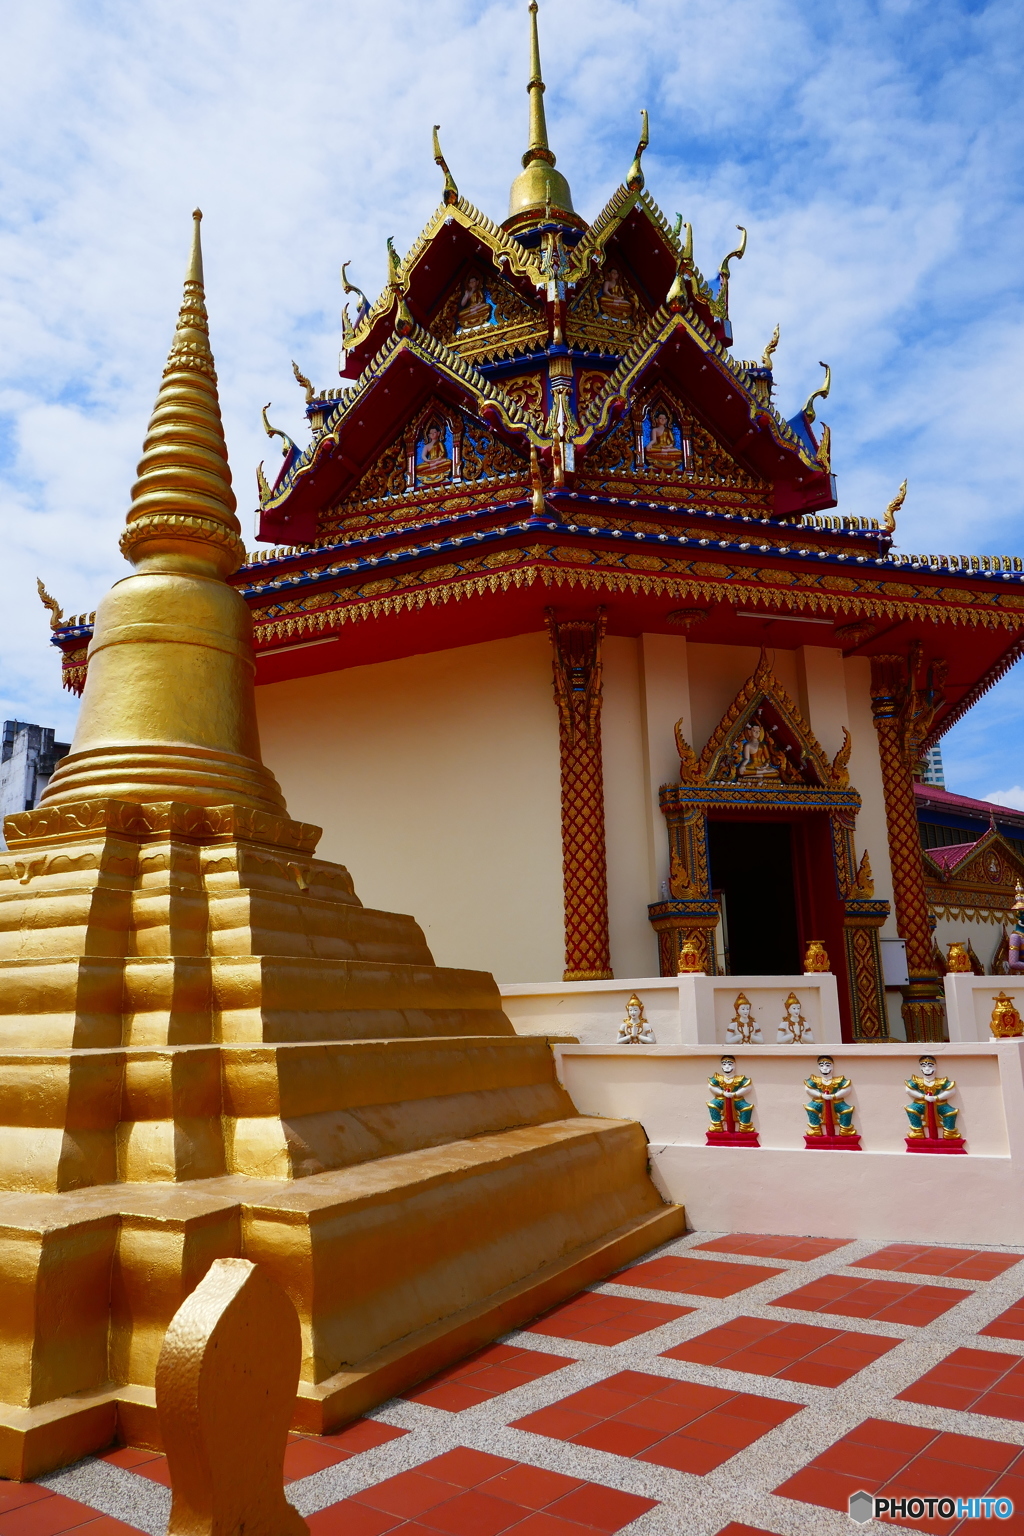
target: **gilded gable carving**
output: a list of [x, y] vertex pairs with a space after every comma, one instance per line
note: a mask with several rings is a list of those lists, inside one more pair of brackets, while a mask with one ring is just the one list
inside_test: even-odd
[[631, 282], [621, 268], [610, 264], [584, 282], [569, 307], [566, 324], [568, 344], [619, 355], [626, 351], [638, 328], [648, 317], [646, 306], [642, 304]]
[[744, 469], [671, 390], [658, 386], [636, 397], [622, 421], [588, 452], [581, 468], [587, 478], [617, 473], [636, 476], [638, 483], [657, 481], [659, 496], [663, 487], [674, 484], [721, 485], [768, 494], [768, 483]]
[[324, 533], [354, 519], [365, 522], [359, 515], [369, 503], [388, 498], [416, 497], [417, 493], [448, 489], [502, 475], [526, 473], [528, 466], [527, 456], [516, 452], [480, 421], [435, 399], [430, 401], [368, 468], [350, 495], [333, 508], [325, 520]]
[[547, 341], [546, 315], [528, 303], [509, 282], [481, 263], [472, 263], [464, 271], [447, 296], [430, 327], [431, 333], [466, 358], [480, 361], [512, 355], [532, 343]]

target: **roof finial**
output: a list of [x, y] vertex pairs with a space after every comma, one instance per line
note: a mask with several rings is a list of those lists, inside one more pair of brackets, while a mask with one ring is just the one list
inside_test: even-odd
[[549, 148], [543, 99], [545, 85], [542, 78], [537, 17], [538, 7], [537, 0], [530, 0], [531, 56], [530, 76], [527, 87], [530, 105], [529, 114], [529, 140], [527, 153], [523, 158], [524, 167], [534, 158], [544, 158], [555, 164]]
[[829, 365], [820, 361], [818, 365], [825, 369], [825, 378], [822, 385], [810, 395], [804, 407], [803, 413], [808, 425], [816, 419], [816, 414], [813, 402], [819, 398], [824, 399], [829, 396], [831, 384], [831, 370]]
[[886, 509], [883, 520], [883, 531], [890, 534], [896, 531], [896, 515], [901, 509], [904, 503], [908, 487], [908, 481], [905, 477], [895, 497], [891, 500]]
[[459, 192], [442, 152], [439, 139], [439, 125], [433, 125], [433, 157], [436, 163], [442, 170], [445, 178], [442, 199], [444, 205], [451, 205], [457, 203], [459, 198]]
[[641, 163], [642, 156], [649, 143], [649, 126], [648, 113], [646, 109], [641, 109], [642, 127], [641, 136], [631, 165], [627, 174], [626, 183], [627, 189], [632, 192], [639, 192], [643, 190], [645, 183]]
[[761, 366], [765, 369], [773, 369], [773, 356], [778, 346], [780, 338], [780, 324], [777, 323], [775, 327], [771, 338], [763, 352]]
[[573, 213], [570, 190], [565, 178], [553, 169], [557, 160], [549, 146], [543, 98], [545, 87], [541, 72], [536, 0], [530, 0], [530, 74], [527, 85], [529, 100], [529, 136], [527, 149], [522, 158], [523, 171], [513, 183], [510, 198], [510, 216], [515, 216], [526, 211], [541, 210], [549, 200], [558, 210]]

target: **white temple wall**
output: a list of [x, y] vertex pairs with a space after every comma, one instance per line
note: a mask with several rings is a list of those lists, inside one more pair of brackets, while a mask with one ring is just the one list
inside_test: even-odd
[[[608, 636], [604, 642], [602, 736], [609, 907], [609, 931], [612, 968], [616, 975], [656, 976], [659, 970], [657, 938], [647, 919], [647, 904], [657, 898], [657, 886], [652, 891], [649, 840], [648, 776], [645, 770], [646, 724], [641, 682], [641, 641], [627, 637]], [[660, 828], [667, 863], [667, 834]], [[678, 779], [677, 758], [671, 776]]]
[[[558, 731], [547, 634], [535, 633], [258, 687], [257, 706], [265, 759], [281, 781], [292, 815], [324, 826], [320, 855], [348, 865], [365, 904], [415, 914], [439, 963], [489, 969], [503, 982], [558, 982], [564, 966]], [[603, 727], [611, 959], [616, 976], [657, 976], [657, 943], [645, 912], [668, 877], [668, 840], [657, 791], [679, 775], [673, 730], [678, 719], [698, 753], [757, 664], [758, 648], [693, 643], [685, 635], [646, 635], [605, 639]], [[856, 833], [857, 852], [869, 850], [879, 896], [892, 901], [881, 776], [869, 696], [869, 663], [846, 661], [834, 648], [811, 646], [772, 652], [776, 673], [831, 756], [840, 748], [844, 725], [852, 732], [850, 775], [864, 802]], [[896, 935], [892, 918], [883, 932]]]
[[550, 647], [546, 633], [535, 633], [262, 686], [255, 693], [264, 759], [280, 780], [292, 816], [324, 827], [318, 855], [347, 865], [365, 905], [414, 914], [438, 964], [491, 970], [499, 980], [560, 978], [564, 967], [558, 725], [552, 690]]
[[866, 658], [848, 658], [842, 666], [845, 674], [848, 724], [853, 744], [849, 764], [850, 783], [861, 795], [862, 807], [857, 819], [855, 838], [858, 860], [864, 849], [868, 851], [875, 884], [875, 898], [890, 902], [890, 915], [881, 931], [882, 938], [897, 938], [882, 775], [878, 749], [878, 738], [873, 719], [870, 690], [870, 661]]

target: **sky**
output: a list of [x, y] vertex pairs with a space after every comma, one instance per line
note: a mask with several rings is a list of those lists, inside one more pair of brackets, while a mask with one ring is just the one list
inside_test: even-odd
[[[461, 193], [500, 221], [526, 139], [527, 10], [522, 0], [243, 0], [0, 1], [8, 67], [0, 103], [0, 504], [4, 568], [0, 609], [0, 714], [72, 731], [77, 701], [64, 692], [34, 580], [40, 575], [69, 615], [89, 610], [124, 568], [116, 543], [175, 318], [194, 206], [202, 206], [207, 298], [243, 534], [252, 540], [256, 463], [277, 464], [259, 410], [304, 443], [303, 395], [291, 375], [291, 358], [322, 388], [337, 383], [342, 264], [373, 299], [385, 279], [385, 238], [406, 250], [439, 202], [441, 180], [429, 147], [434, 122]], [[830, 424], [841, 512], [877, 517], [905, 476], [910, 486], [896, 541], [903, 552], [1020, 554], [1024, 461], [1024, 141], [1019, 0], [671, 0], [540, 0], [549, 135], [579, 212], [593, 217], [626, 173], [637, 139], [641, 106], [650, 110], [647, 188], [665, 212], [693, 223], [697, 263], [710, 275], [744, 224], [750, 243], [729, 287], [737, 356], [758, 357], [778, 321], [777, 404], [793, 416], [831, 363], [834, 388], [818, 417]], [[1024, 806], [1024, 664], [994, 689], [943, 741], [947, 787]]]

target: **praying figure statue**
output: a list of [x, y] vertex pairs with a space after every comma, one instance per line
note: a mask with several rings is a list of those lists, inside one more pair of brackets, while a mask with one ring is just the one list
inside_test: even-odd
[[727, 1027], [725, 1042], [743, 1044], [763, 1043], [762, 1032], [754, 1016], [752, 1004], [742, 992], [737, 995], [734, 1005], [734, 1014]]
[[805, 1083], [811, 1102], [804, 1106], [809, 1122], [807, 1134], [813, 1136], [853, 1136], [857, 1134], [853, 1126], [853, 1108], [846, 1101], [845, 1096], [853, 1086], [850, 1079], [836, 1072], [833, 1057], [821, 1054], [817, 1059], [817, 1073], [809, 1076]]
[[744, 1074], [737, 1072], [735, 1058], [724, 1054], [720, 1059], [720, 1070], [709, 1077], [708, 1083], [712, 1096], [707, 1105], [710, 1115], [712, 1132], [733, 1132], [753, 1133], [753, 1104], [742, 1095], [752, 1087], [752, 1080]]
[[1006, 966], [1007, 973], [1024, 973], [1024, 887], [1018, 880], [1015, 890], [1015, 899], [1012, 910], [1015, 917], [1014, 926], [1009, 935], [1008, 944], [1009, 951]]
[[948, 1102], [956, 1089], [955, 1080], [937, 1073], [937, 1062], [933, 1056], [926, 1055], [919, 1058], [919, 1073], [913, 1075], [904, 1083], [914, 1102], [905, 1107], [910, 1124], [909, 1138], [915, 1140], [928, 1139], [963, 1140], [955, 1127], [959, 1111]]
[[788, 1044], [813, 1043], [813, 1031], [803, 1015], [800, 1000], [792, 990], [785, 1001], [783, 1017], [779, 1024], [776, 1036], [776, 1043]]
[[637, 994], [633, 993], [627, 1001], [626, 1014], [620, 1026], [616, 1044], [656, 1044], [656, 1038], [646, 1018], [643, 1004]]

